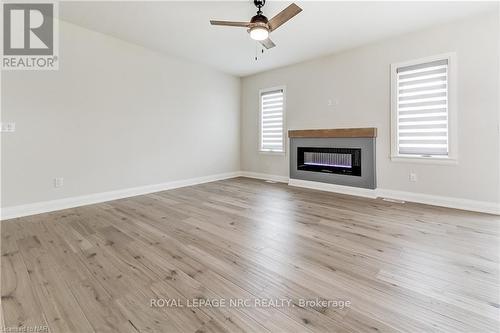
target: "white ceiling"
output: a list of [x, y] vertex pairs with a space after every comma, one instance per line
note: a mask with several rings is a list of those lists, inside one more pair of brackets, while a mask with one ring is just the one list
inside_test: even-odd
[[[392, 36], [397, 35], [482, 12], [498, 10], [498, 4], [493, 2], [372, 2], [336, 1], [295, 1], [304, 11], [270, 35], [277, 47], [265, 52], [257, 62], [254, 58], [257, 51], [255, 42], [251, 40], [244, 28], [218, 27], [209, 25], [209, 19], [245, 21], [255, 14], [256, 9], [251, 1], [173, 1], [129, 2], [113, 1], [109, 2], [61, 2], [59, 11], [61, 19], [132, 42], [163, 53], [207, 64], [225, 72], [240, 76], [244, 76], [270, 69], [283, 66], [362, 45]], [[263, 12], [269, 19], [292, 2], [286, 1], [267, 1]]]

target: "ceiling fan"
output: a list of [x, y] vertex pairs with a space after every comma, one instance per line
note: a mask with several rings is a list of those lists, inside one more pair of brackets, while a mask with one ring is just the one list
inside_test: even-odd
[[258, 8], [257, 15], [253, 16], [249, 22], [222, 21], [212, 20], [209, 22], [213, 25], [240, 27], [247, 28], [251, 38], [259, 42], [267, 49], [277, 46], [269, 39], [269, 33], [275, 30], [302, 11], [300, 7], [293, 3], [269, 20], [263, 15], [262, 8], [265, 4], [265, 0], [254, 0], [254, 4]]

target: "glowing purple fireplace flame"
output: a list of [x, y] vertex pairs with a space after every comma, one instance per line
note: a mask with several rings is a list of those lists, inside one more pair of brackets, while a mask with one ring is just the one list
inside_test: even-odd
[[332, 153], [310, 152], [304, 152], [304, 164], [307, 165], [324, 166], [329, 167], [333, 167], [352, 168], [352, 154]]
[[324, 166], [335, 167], [352, 168], [352, 166], [348, 165], [331, 164], [321, 163], [314, 163], [306, 162], [303, 164], [308, 165]]

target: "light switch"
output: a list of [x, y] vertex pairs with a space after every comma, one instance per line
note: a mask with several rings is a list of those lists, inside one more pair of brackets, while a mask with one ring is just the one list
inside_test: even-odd
[[15, 125], [17, 125], [13, 122], [2, 122], [1, 125], [1, 132], [15, 132]]
[[64, 184], [64, 178], [62, 177], [57, 177], [55, 178], [54, 179], [54, 186], [55, 188], [59, 188], [63, 186]]

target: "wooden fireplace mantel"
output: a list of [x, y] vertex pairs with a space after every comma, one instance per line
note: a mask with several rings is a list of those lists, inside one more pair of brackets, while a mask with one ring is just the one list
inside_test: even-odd
[[377, 134], [377, 128], [343, 128], [339, 129], [317, 129], [295, 130], [288, 130], [288, 137], [293, 138], [376, 138]]

